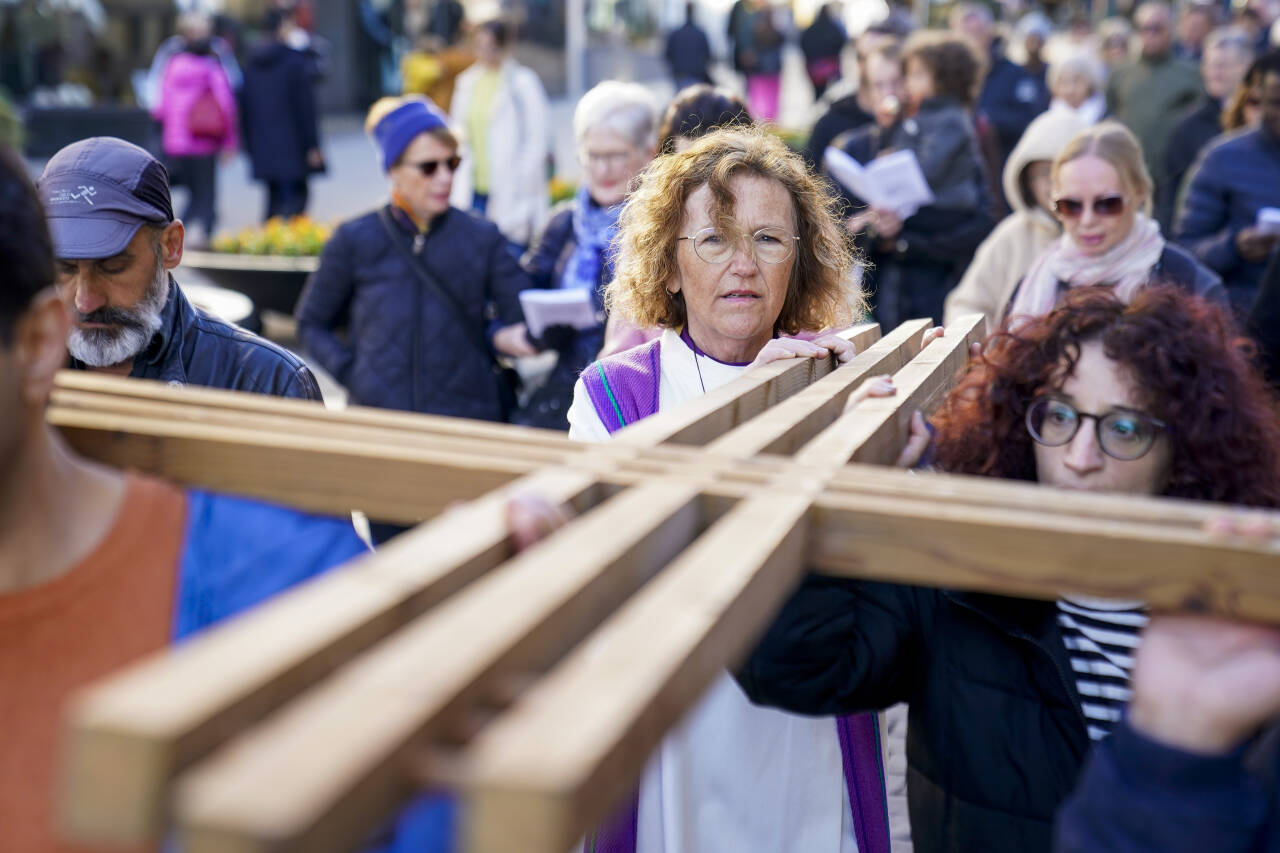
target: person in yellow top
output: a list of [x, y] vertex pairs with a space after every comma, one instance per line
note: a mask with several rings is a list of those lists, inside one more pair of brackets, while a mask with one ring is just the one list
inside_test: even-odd
[[527, 246], [546, 218], [549, 208], [546, 165], [549, 152], [548, 102], [545, 91], [536, 73], [512, 59], [509, 50], [509, 27], [495, 19], [477, 26], [473, 41], [477, 62], [458, 76], [450, 111], [453, 124], [464, 131], [466, 151], [462, 166], [454, 181], [451, 202], [456, 206], [474, 210], [496, 224], [506, 238], [520, 248]]
[[417, 41], [414, 50], [405, 55], [401, 62], [402, 93], [424, 95], [436, 104], [447, 105], [451, 103], [457, 78], [460, 73], [474, 63], [475, 55], [464, 44], [446, 46], [438, 35], [422, 35]]

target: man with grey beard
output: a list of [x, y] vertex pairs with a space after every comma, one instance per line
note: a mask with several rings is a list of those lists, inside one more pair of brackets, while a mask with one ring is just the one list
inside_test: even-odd
[[169, 272], [182, 261], [184, 225], [174, 218], [167, 172], [148, 152], [123, 140], [99, 136], [68, 145], [50, 159], [38, 183], [57, 257], [58, 287], [75, 320], [68, 341], [73, 367], [164, 381], [319, 400], [320, 391], [313, 375], [297, 356], [274, 344], [192, 307]]

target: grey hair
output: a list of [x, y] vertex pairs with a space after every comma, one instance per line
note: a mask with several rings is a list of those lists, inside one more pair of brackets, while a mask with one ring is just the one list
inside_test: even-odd
[[657, 144], [658, 103], [649, 90], [639, 84], [616, 81], [605, 81], [592, 88], [580, 99], [574, 113], [573, 125], [576, 142], [581, 145], [588, 131], [598, 128], [610, 130], [625, 138], [638, 148], [651, 149]]
[[1078, 50], [1050, 64], [1047, 74], [1047, 82], [1050, 90], [1055, 89], [1062, 78], [1073, 75], [1085, 77], [1091, 84], [1095, 93], [1102, 91], [1106, 81], [1106, 69], [1102, 62], [1089, 53]]
[[1253, 44], [1248, 32], [1241, 27], [1233, 25], [1217, 27], [1209, 33], [1205, 40], [1203, 48], [1205, 52], [1211, 49], [1234, 49], [1239, 55], [1252, 58], [1253, 54]]

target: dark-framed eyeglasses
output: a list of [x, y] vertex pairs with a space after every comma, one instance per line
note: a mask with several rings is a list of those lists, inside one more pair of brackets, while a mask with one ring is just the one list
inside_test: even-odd
[[408, 164], [412, 167], [418, 169], [424, 177], [431, 177], [435, 175], [438, 169], [442, 166], [446, 166], [451, 173], [457, 171], [462, 160], [460, 156], [456, 154], [444, 159], [431, 160]]
[[[1117, 216], [1123, 212], [1127, 203], [1123, 195], [1105, 195], [1093, 199], [1089, 204], [1096, 215], [1106, 217]], [[1054, 208], [1060, 217], [1071, 219], [1081, 216], [1087, 203], [1079, 199], [1064, 197], [1054, 199]]]
[[791, 257], [799, 238], [778, 227], [764, 227], [751, 234], [726, 235], [714, 227], [708, 227], [688, 236], [682, 236], [677, 239], [691, 241], [695, 254], [706, 263], [715, 264], [724, 263], [730, 259], [741, 241], [746, 240], [749, 252], [759, 261], [775, 265], [783, 263]]
[[1025, 422], [1029, 433], [1034, 440], [1043, 445], [1054, 447], [1066, 445], [1074, 439], [1084, 418], [1093, 419], [1099, 448], [1107, 455], [1122, 461], [1131, 461], [1142, 457], [1152, 449], [1160, 435], [1168, 431], [1168, 426], [1163, 422], [1141, 412], [1120, 408], [1099, 415], [1081, 411], [1067, 401], [1055, 395], [1047, 394], [1035, 397], [1027, 410]]

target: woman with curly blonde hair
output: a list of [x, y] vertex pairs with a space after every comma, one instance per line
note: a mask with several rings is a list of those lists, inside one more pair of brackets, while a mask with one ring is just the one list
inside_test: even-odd
[[605, 293], [606, 307], [642, 327], [663, 327], [661, 338], [588, 366], [579, 380], [569, 417], [572, 438], [600, 440], [623, 426], [723, 384], [747, 369], [782, 358], [836, 355], [842, 362], [853, 356], [848, 342], [819, 331], [844, 326], [864, 307], [861, 294], [850, 290], [853, 259], [835, 212], [836, 199], [807, 170], [802, 159], [771, 134], [754, 128], [710, 133], [685, 152], [660, 158], [644, 173], [619, 219], [614, 278]]
[[[853, 260], [827, 190], [777, 138], [756, 129], [732, 129], [708, 134], [686, 151], [657, 159], [643, 174], [620, 218], [614, 279], [606, 291], [606, 304], [642, 327], [663, 326], [662, 337], [590, 365], [578, 381], [569, 417], [571, 438], [600, 441], [623, 426], [717, 388], [755, 366], [786, 358], [836, 357], [842, 363], [854, 355], [851, 343], [820, 331], [837, 327], [863, 308], [862, 297], [848, 286]], [[687, 853], [712, 850], [789, 850], [824, 853], [889, 853], [875, 721], [869, 716], [819, 720], [755, 707], [725, 673], [680, 727], [666, 738], [649, 762], [637, 796], [616, 819], [588, 840], [587, 849], [626, 853]], [[813, 340], [784, 336], [807, 333]]]

